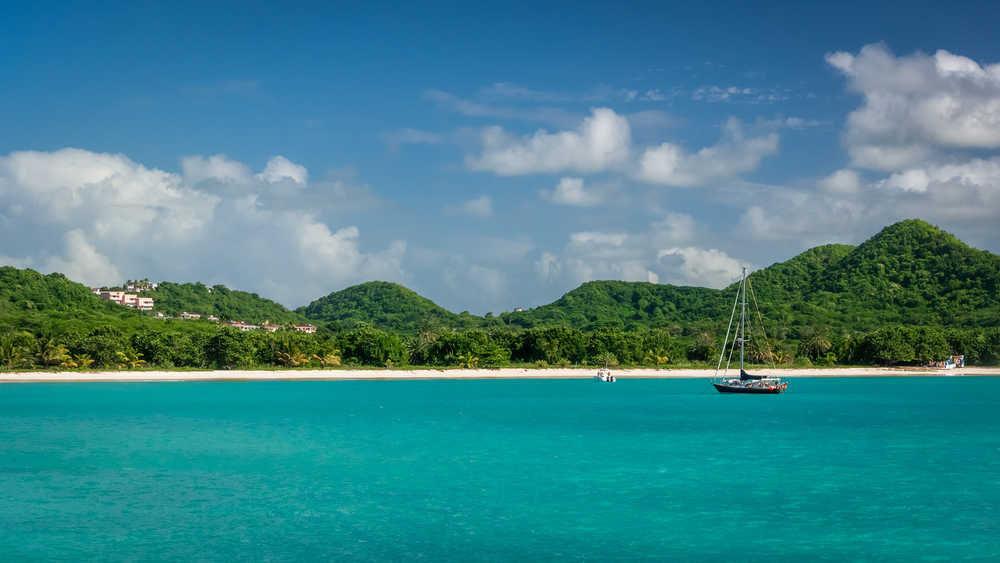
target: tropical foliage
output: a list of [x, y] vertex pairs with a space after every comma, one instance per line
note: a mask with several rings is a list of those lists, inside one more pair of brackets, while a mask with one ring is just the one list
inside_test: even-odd
[[[321, 327], [316, 335], [285, 330], [243, 332], [214, 323], [164, 319], [99, 300], [88, 288], [60, 276], [2, 266], [0, 270], [0, 369], [83, 369], [307, 367], [364, 366], [453, 366], [491, 368], [512, 364], [544, 366], [587, 365], [663, 366], [695, 363], [716, 364], [737, 286], [713, 289], [615, 281], [588, 282], [551, 304], [531, 310], [484, 317], [452, 313], [400, 285], [376, 281], [336, 292], [294, 312], [259, 296], [218, 286], [161, 283], [154, 294], [159, 307], [282, 325], [308, 318]], [[764, 364], [916, 364], [964, 353], [969, 364], [997, 364], [1000, 354], [1000, 257], [966, 246], [952, 236], [920, 221], [905, 221], [889, 227], [860, 246], [830, 245], [818, 247], [751, 275], [751, 301], [759, 304], [763, 314], [745, 350], [748, 361]]]

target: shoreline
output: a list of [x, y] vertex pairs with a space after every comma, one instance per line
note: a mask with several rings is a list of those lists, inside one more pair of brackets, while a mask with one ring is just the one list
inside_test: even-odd
[[[0, 373], [0, 383], [39, 382], [175, 382], [198, 381], [256, 381], [417, 380], [536, 379], [591, 379], [596, 373], [596, 368], [503, 368], [499, 369], [427, 369], [405, 370], [377, 369], [287, 370], [239, 370], [173, 371], [162, 370], [140, 371]], [[753, 370], [754, 375], [771, 375], [790, 378], [801, 377], [886, 377], [993, 376], [1000, 375], [1000, 367], [969, 367], [946, 370], [933, 368], [846, 367], [842, 368], [790, 368]], [[715, 369], [664, 369], [642, 368], [613, 370], [614, 377], [622, 379], [639, 378], [671, 379], [690, 378], [712, 378]]]

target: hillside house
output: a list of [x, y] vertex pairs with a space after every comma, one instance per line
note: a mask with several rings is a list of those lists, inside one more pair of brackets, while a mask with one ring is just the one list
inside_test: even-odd
[[295, 325], [294, 328], [297, 331], [312, 334], [316, 332], [316, 326], [309, 324], [303, 324], [299, 325]]

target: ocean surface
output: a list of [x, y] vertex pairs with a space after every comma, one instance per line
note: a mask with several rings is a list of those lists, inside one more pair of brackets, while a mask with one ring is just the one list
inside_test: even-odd
[[620, 380], [612, 385], [580, 380], [400, 381], [0, 384], [0, 561], [324, 561], [616, 561], [649, 560], [763, 561], [1000, 561], [1000, 377], [794, 379], [783, 396], [719, 395], [706, 380]]

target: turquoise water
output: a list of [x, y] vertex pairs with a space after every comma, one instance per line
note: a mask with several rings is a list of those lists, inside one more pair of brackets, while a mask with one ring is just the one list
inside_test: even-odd
[[7, 561], [54, 560], [304, 561], [319, 560], [537, 561], [541, 560], [940, 561], [1000, 559], [1000, 377], [973, 378], [795, 379], [784, 396], [719, 395], [703, 380], [622, 380], [612, 385], [576, 380], [57, 384], [0, 385], [0, 559]]

